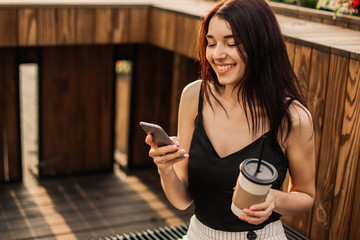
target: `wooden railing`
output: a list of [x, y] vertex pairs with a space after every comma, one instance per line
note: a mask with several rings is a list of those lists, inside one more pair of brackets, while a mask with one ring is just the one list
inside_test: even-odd
[[[133, 80], [129, 148], [130, 168], [151, 164], [151, 159], [147, 158], [148, 149], [144, 142], [144, 134], [137, 123], [142, 120], [154, 121], [162, 125], [172, 135], [176, 134], [177, 107], [181, 90], [185, 85], [198, 77], [198, 66], [195, 48], [200, 19], [213, 3], [196, 1], [192, 2], [194, 8], [189, 11], [191, 0], [177, 4], [157, 3], [148, 4], [87, 6], [80, 5], [70, 6], [63, 5], [15, 6], [0, 7], [0, 87], [1, 91], [0, 118], [0, 179], [12, 180], [21, 178], [17, 73], [15, 68], [19, 62], [34, 61], [40, 63], [40, 124], [40, 173], [45, 176], [70, 172], [109, 170], [113, 164], [112, 152], [114, 100], [113, 83], [114, 75], [112, 67], [114, 57], [121, 57], [134, 60], [135, 70]], [[360, 239], [360, 205], [356, 203], [360, 195], [359, 161], [360, 143], [359, 122], [360, 102], [360, 65], [359, 32], [290, 18], [277, 15], [285, 36], [290, 58], [307, 99], [308, 106], [313, 116], [316, 135], [316, 200], [312, 212], [299, 217], [283, 217], [284, 222], [312, 239]]]

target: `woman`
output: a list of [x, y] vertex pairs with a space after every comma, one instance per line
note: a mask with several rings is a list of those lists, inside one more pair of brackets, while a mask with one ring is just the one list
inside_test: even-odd
[[[195, 81], [184, 88], [180, 102], [176, 144], [162, 147], [157, 146], [149, 134], [145, 142], [151, 146], [149, 153], [157, 166], [165, 193], [170, 202], [178, 209], [186, 209], [194, 202], [195, 213], [190, 222], [187, 239], [286, 239], [280, 220], [280, 215], [297, 215], [309, 210], [313, 205], [315, 194], [315, 166], [314, 135], [311, 116], [299, 91], [299, 85], [288, 58], [284, 41], [274, 14], [264, 0], [225, 0], [218, 3], [203, 19], [199, 39], [199, 50], [202, 69], [202, 81]], [[245, 158], [258, 157], [260, 141], [266, 135], [263, 159], [275, 166], [278, 172], [278, 177], [268, 194], [265, 201], [243, 210], [243, 214], [236, 216], [231, 211], [232, 194], [239, 172], [239, 165]], [[290, 182], [289, 191], [285, 193], [279, 190], [284, 180], [288, 169], [290, 174]]]

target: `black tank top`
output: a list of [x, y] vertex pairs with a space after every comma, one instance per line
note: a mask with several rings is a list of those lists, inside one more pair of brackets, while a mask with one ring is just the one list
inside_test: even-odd
[[[195, 214], [199, 221], [211, 228], [224, 231], [245, 231], [254, 230], [262, 228], [269, 223], [280, 219], [281, 215], [274, 212], [267, 221], [259, 225], [253, 225], [242, 220], [235, 216], [231, 210], [231, 204], [233, 191], [239, 174], [239, 166], [241, 162], [247, 158], [255, 158], [259, 157], [261, 137], [240, 150], [229, 155], [223, 158], [219, 157], [208, 137], [203, 126], [202, 112], [203, 98], [200, 90], [198, 114], [195, 120], [195, 127], [190, 145], [188, 171], [189, 190], [194, 202], [195, 210]], [[268, 162], [274, 165], [278, 172], [278, 178], [271, 188], [280, 189], [285, 178], [288, 165], [288, 161], [276, 139], [271, 139], [268, 131], [264, 142], [263, 159]]]

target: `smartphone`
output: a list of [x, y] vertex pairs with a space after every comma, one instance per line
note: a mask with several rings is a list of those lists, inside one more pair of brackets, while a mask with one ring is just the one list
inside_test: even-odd
[[167, 134], [162, 128], [162, 127], [156, 124], [145, 122], [140, 122], [139, 124], [143, 129], [146, 133], [151, 133], [155, 142], [159, 147], [168, 145], [172, 145], [175, 144], [170, 138]]

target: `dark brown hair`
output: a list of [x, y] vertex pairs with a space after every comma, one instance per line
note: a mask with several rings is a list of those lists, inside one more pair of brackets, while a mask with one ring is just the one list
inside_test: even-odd
[[[249, 117], [246, 113], [250, 129], [252, 125], [252, 132], [255, 133], [259, 130], [260, 123], [264, 127], [268, 125], [272, 136], [276, 137], [278, 133], [283, 134], [285, 126], [282, 123], [285, 116], [287, 127], [286, 137], [290, 133], [291, 127], [291, 118], [286, 101], [287, 98], [295, 99], [305, 106], [306, 106], [304, 98], [300, 92], [300, 86], [289, 60], [284, 39], [277, 21], [274, 14], [268, 4], [263, 0], [223, 0], [216, 4], [204, 18], [201, 25], [198, 46], [201, 66], [203, 95], [210, 104], [209, 93], [221, 104], [216, 98], [210, 88], [210, 83], [214, 85], [217, 92], [223, 86], [218, 82], [216, 74], [210, 65], [206, 58], [206, 54], [208, 26], [210, 21], [215, 15], [228, 22], [232, 30], [235, 41], [238, 46], [242, 44], [247, 56], [245, 60], [245, 73], [241, 81], [239, 81], [238, 100], [242, 100], [244, 109], [249, 109], [251, 117], [251, 122], [249, 122]], [[238, 47], [239, 53], [243, 56], [242, 50]]]

